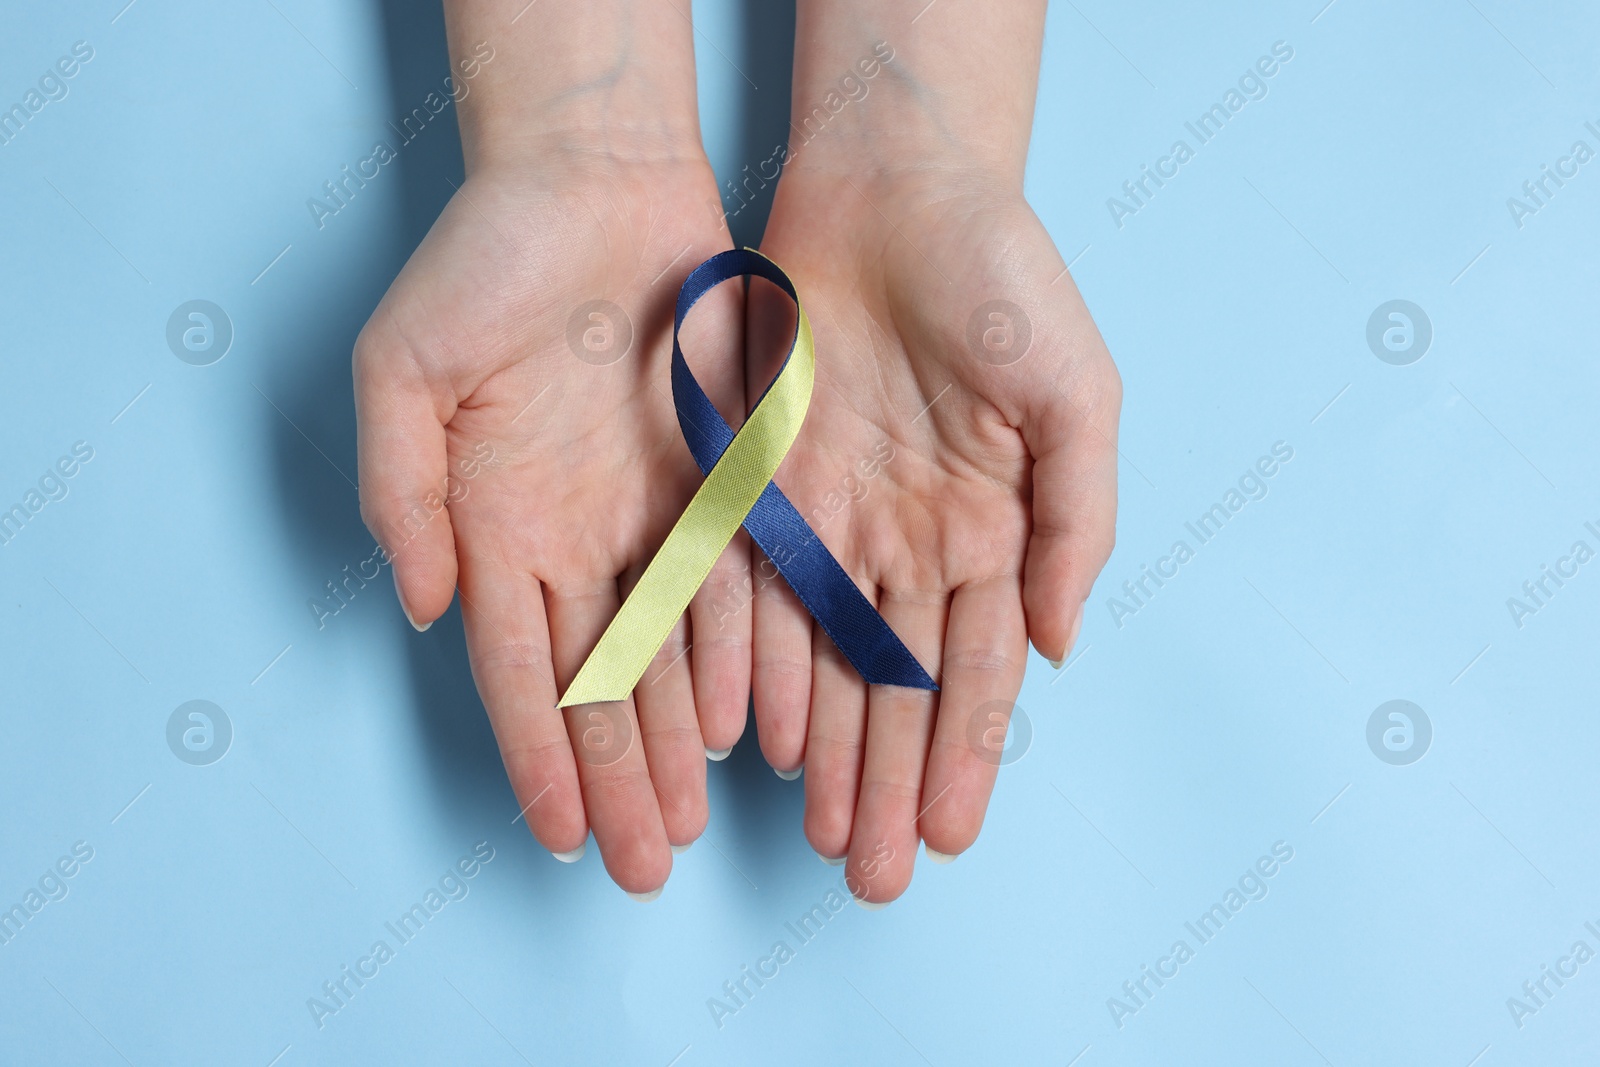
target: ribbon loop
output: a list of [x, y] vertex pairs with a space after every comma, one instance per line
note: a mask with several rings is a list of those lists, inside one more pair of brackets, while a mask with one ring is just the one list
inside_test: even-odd
[[[867, 682], [933, 690], [938, 688], [771, 479], [799, 432], [810, 401], [815, 375], [815, 351], [810, 325], [792, 281], [774, 262], [752, 249], [737, 249], [718, 254], [695, 268], [680, 290], [675, 311], [672, 366], [674, 403], [686, 442], [706, 479], [557, 705], [561, 706], [626, 699], [740, 525], [745, 526], [813, 617]], [[679, 331], [693, 305], [717, 284], [742, 276], [759, 276], [774, 283], [796, 302], [797, 332], [781, 368], [737, 433], [727, 424], [690, 372], [679, 342]]]

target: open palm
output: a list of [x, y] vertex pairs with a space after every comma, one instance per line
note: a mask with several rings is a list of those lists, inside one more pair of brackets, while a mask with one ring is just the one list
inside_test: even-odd
[[[355, 356], [363, 516], [392, 556], [403, 606], [420, 629], [446, 610], [459, 585], [472, 668], [520, 805], [535, 836], [562, 859], [575, 859], [592, 828], [612, 878], [636, 895], [659, 890], [671, 870], [670, 846], [692, 843], [706, 825], [706, 751], [730, 748], [743, 728], [749, 680], [750, 613], [728, 614], [720, 605], [748, 582], [748, 542], [733, 544], [629, 701], [558, 711], [555, 703], [700, 481], [667, 396], [673, 299], [688, 270], [729, 243], [725, 227], [705, 206], [716, 201], [715, 182], [703, 159], [633, 164], [591, 161], [569, 175], [477, 173], [461, 188], [384, 298], [358, 340]], [[736, 422], [744, 410], [737, 293], [717, 294], [694, 345], [713, 399]]]
[[[858, 181], [839, 174], [795, 172], [782, 179], [762, 249], [793, 276], [814, 326], [818, 356], [815, 395], [803, 430], [776, 480], [942, 688], [939, 693], [864, 684], [781, 581], [758, 581], [754, 625], [754, 699], [762, 749], [780, 773], [805, 765], [807, 839], [825, 858], [848, 857], [857, 895], [875, 904], [892, 900], [908, 885], [919, 836], [938, 858], [963, 852], [977, 837], [999, 762], [997, 745], [1023, 677], [1028, 639], [1053, 661], [1065, 656], [1081, 622], [1081, 606], [1113, 543], [1120, 381], [1052, 242], [1018, 192], [953, 180]], [[769, 319], [765, 286], [752, 291], [752, 328]], [[752, 366], [751, 386], [763, 386], [771, 374]]]

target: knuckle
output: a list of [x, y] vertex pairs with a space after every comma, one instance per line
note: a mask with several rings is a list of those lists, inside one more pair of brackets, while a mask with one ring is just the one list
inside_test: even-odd
[[703, 744], [698, 724], [679, 722], [652, 725], [652, 717], [640, 714], [640, 729], [652, 749], [662, 754], [685, 758], [691, 755], [698, 760], [703, 760]]
[[688, 650], [688, 638], [684, 627], [680, 624], [672, 630], [657, 652], [654, 661], [657, 666], [664, 667], [674, 663]]
[[505, 640], [488, 645], [478, 650], [476, 659], [479, 667], [486, 672], [500, 672], [532, 669], [543, 677], [550, 677], [551, 660], [548, 651], [541, 645], [529, 641]]
[[909, 807], [912, 812], [916, 811], [922, 795], [921, 784], [873, 775], [864, 779], [862, 789], [863, 795], [870, 794], [888, 801], [891, 809]]
[[756, 668], [760, 682], [758, 690], [762, 699], [758, 703], [758, 709], [765, 703], [767, 710], [777, 713], [795, 712], [809, 702], [811, 687], [811, 663], [798, 658], [784, 657], [760, 661]]
[[1099, 391], [1105, 402], [1105, 406], [1114, 411], [1119, 410], [1123, 399], [1123, 382], [1120, 371], [1108, 353], [1098, 364]]
[[1018, 656], [1001, 648], [989, 647], [967, 647], [947, 650], [945, 654], [945, 670], [947, 674], [952, 670], [977, 674], [993, 674], [1004, 675], [1016, 671], [1020, 665]]
[[657, 806], [655, 788], [642, 768], [619, 769], [618, 763], [609, 766], [593, 768], [594, 774], [585, 792], [592, 792], [596, 801], [624, 812], [642, 813]]
[[[818, 732], [808, 739], [808, 763], [815, 761], [819, 774], [834, 774], [838, 768], [848, 769], [852, 777], [855, 768], [859, 765], [863, 752], [863, 741], [861, 737], [838, 735]], [[854, 790], [850, 789], [851, 798], [852, 804]]]
[[1102, 534], [1097, 543], [1097, 557], [1102, 563], [1109, 558], [1114, 550], [1117, 539], [1114, 524], [1108, 524], [1106, 531]]
[[536, 737], [504, 742], [501, 746], [502, 758], [514, 786], [533, 787], [534, 794], [544, 787], [539, 782], [554, 779], [551, 768], [571, 762], [571, 747], [565, 735], [547, 734]]
[[715, 632], [711, 635], [697, 638], [693, 646], [697, 662], [703, 662], [706, 656], [714, 656], [725, 657], [731, 654], [747, 653], [749, 643], [746, 638]]

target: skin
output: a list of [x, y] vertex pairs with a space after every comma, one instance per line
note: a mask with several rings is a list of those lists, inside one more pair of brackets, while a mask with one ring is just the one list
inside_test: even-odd
[[[913, 4], [800, 0], [791, 149], [761, 248], [792, 275], [812, 316], [819, 354], [816, 392], [804, 429], [777, 479], [803, 513], [811, 516], [861, 463], [888, 441], [894, 455], [820, 535], [941, 687], [940, 693], [863, 684], [781, 581], [760, 583], [755, 605], [754, 702], [763, 752], [776, 769], [806, 768], [806, 837], [823, 857], [847, 856], [856, 896], [877, 904], [897, 898], [909, 884], [918, 839], [945, 857], [965, 851], [977, 837], [995, 780], [998, 743], [1023, 677], [1028, 639], [1053, 662], [1064, 659], [1082, 623], [1082, 605], [1114, 542], [1117, 421], [1122, 393], [1117, 372], [1055, 246], [1023, 198], [1022, 181], [1044, 12], [1043, 3], [1012, 3], [946, 11]], [[819, 126], [813, 107], [838, 90], [849, 72], [870, 90]], [[860, 64], [878, 42], [892, 42], [893, 57], [869, 80]], [[756, 334], [774, 294], [757, 289], [750, 309]], [[989, 319], [979, 307], [997, 299], [1022, 309]], [[1032, 328], [1022, 348], [1020, 319]]]
[[[1020, 686], [1029, 638], [1051, 660], [1066, 657], [1113, 537], [1119, 380], [1059, 255], [1020, 193], [1044, 10], [1035, 0], [949, 11], [899, 1], [800, 0], [795, 71], [796, 130], [878, 41], [893, 41], [894, 60], [786, 166], [763, 247], [798, 284], [817, 335], [818, 379], [807, 422], [777, 481], [807, 516], [876, 455], [879, 468], [818, 533], [944, 689], [939, 695], [863, 684], [742, 534], [735, 539], [630, 701], [557, 711], [554, 703], [701, 481], [671, 411], [668, 382], [672, 298], [693, 266], [730, 244], [698, 133], [688, 7], [668, 0], [600, 0], [578, 8], [513, 0], [446, 0], [452, 56], [459, 62], [485, 41], [494, 49], [459, 106], [468, 177], [364, 328], [354, 353], [363, 517], [391, 554], [402, 608], [423, 629], [460, 594], [473, 672], [530, 830], [556, 854], [580, 848], [591, 828], [610, 874], [626, 891], [648, 895], [669, 877], [672, 846], [691, 843], [706, 825], [705, 756], [738, 740], [752, 693], [763, 752], [778, 771], [806, 767], [806, 836], [824, 857], [848, 856], [852, 890], [873, 904], [895, 899], [908, 885], [918, 839], [951, 856], [975, 840], [995, 777], [994, 753], [968, 742], [975, 715], [993, 738]], [[704, 299], [685, 328], [685, 352], [720, 411], [735, 426], [770, 380], [792, 330], [792, 309], [762, 282], [744, 303], [732, 283]], [[996, 299], [1018, 306], [1032, 328], [1026, 352], [1006, 346], [1018, 323], [981, 318], [976, 349], [967, 328], [979, 306]], [[460, 497], [426, 522], [407, 521], [487, 446], [492, 452]], [[608, 365], [616, 322], [572, 318], [596, 298], [618, 305], [632, 329], [632, 348]]]
[[[689, 269], [731, 243], [718, 215], [715, 181], [697, 142], [690, 26], [660, 3], [599, 2], [580, 20], [552, 5], [503, 5], [463, 2], [446, 5], [452, 55], [459, 61], [484, 41], [496, 52], [471, 81], [460, 109], [468, 177], [362, 330], [354, 355], [363, 516], [392, 556], [401, 605], [419, 629], [433, 622], [459, 592], [472, 668], [518, 800], [533, 835], [556, 854], [581, 848], [592, 829], [610, 876], [625, 890], [643, 895], [662, 887], [672, 869], [670, 846], [692, 843], [706, 826], [706, 750], [730, 748], [744, 728], [749, 680], [749, 613], [721, 620], [714, 613], [748, 578], [748, 541], [736, 538], [630, 701], [559, 711], [555, 703], [701, 480], [672, 413], [668, 385], [673, 299]], [[729, 286], [706, 299], [685, 330], [685, 346], [727, 418], [743, 417], [739, 293]], [[467, 493], [418, 529], [405, 519], [486, 443], [495, 457], [466, 484]], [[598, 298], [618, 305], [631, 325], [633, 346], [617, 359], [613, 317], [572, 322], [579, 306]], [[615, 41], [612, 53], [596, 54], [597, 41]]]

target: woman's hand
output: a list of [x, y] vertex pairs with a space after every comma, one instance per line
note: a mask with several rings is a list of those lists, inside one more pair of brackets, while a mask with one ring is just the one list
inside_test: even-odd
[[[900, 176], [881, 181], [799, 173], [784, 177], [762, 248], [794, 277], [813, 323], [818, 355], [815, 395], [803, 430], [777, 480], [942, 689], [939, 693], [864, 684], [781, 581], [761, 583], [755, 602], [754, 702], [763, 751], [777, 770], [806, 766], [806, 836], [823, 857], [849, 856], [861, 895], [875, 903], [898, 897], [909, 881], [919, 835], [932, 852], [952, 857], [974, 843], [998, 768], [998, 745], [1022, 680], [1028, 639], [1052, 661], [1064, 660], [1081, 624], [1084, 601], [1113, 544], [1120, 379], [1052, 242], [1017, 192], [980, 175]], [[894, 859], [874, 863], [886, 844]]]
[[[1053, 663], [1065, 659], [1082, 622], [1083, 604], [1114, 540], [1119, 377], [1055, 246], [1021, 195], [1044, 10], [1042, 0], [958, 8], [901, 0], [859, 6], [842, 0], [800, 0], [791, 146], [762, 248], [792, 275], [815, 327], [817, 387], [805, 426], [777, 481], [939, 684], [940, 693], [865, 685], [764, 561], [758, 568], [752, 679], [762, 751], [781, 774], [806, 766], [805, 834], [824, 858], [849, 857], [852, 891], [871, 904], [893, 900], [908, 886], [919, 836], [936, 859], [968, 849], [979, 832], [997, 770], [1004, 729], [1023, 678], [1028, 638]], [[771, 371], [752, 366], [748, 381], [756, 389]], [[773, 320], [757, 306], [752, 327]], [[758, 286], [756, 305], [775, 294]], [[771, 349], [752, 336], [752, 353]]]
[[[447, 4], [452, 44], [468, 48], [480, 34], [497, 43], [461, 111], [469, 175], [361, 332], [355, 351], [362, 515], [392, 557], [402, 607], [420, 629], [444, 612], [459, 588], [472, 668], [518, 800], [534, 835], [560, 858], [575, 859], [592, 828], [609, 872], [626, 891], [645, 895], [661, 888], [671, 869], [669, 845], [688, 846], [706, 824], [705, 760], [709, 751], [731, 748], [744, 727], [749, 677], [749, 612], [720, 619], [720, 604], [748, 581], [748, 541], [736, 539], [630, 700], [558, 710], [555, 703], [701, 480], [677, 426], [668, 386], [673, 299], [694, 265], [729, 245], [712, 174], [698, 145], [688, 25], [661, 6], [612, 1], [587, 12], [482, 4]], [[708, 296], [692, 348], [715, 401], [735, 423], [743, 416], [739, 295], [731, 291]], [[616, 56], [597, 55], [594, 41], [615, 41]], [[582, 36], [582, 47], [564, 48], [562, 34]], [[646, 62], [656, 48], [672, 50], [657, 65]]]

